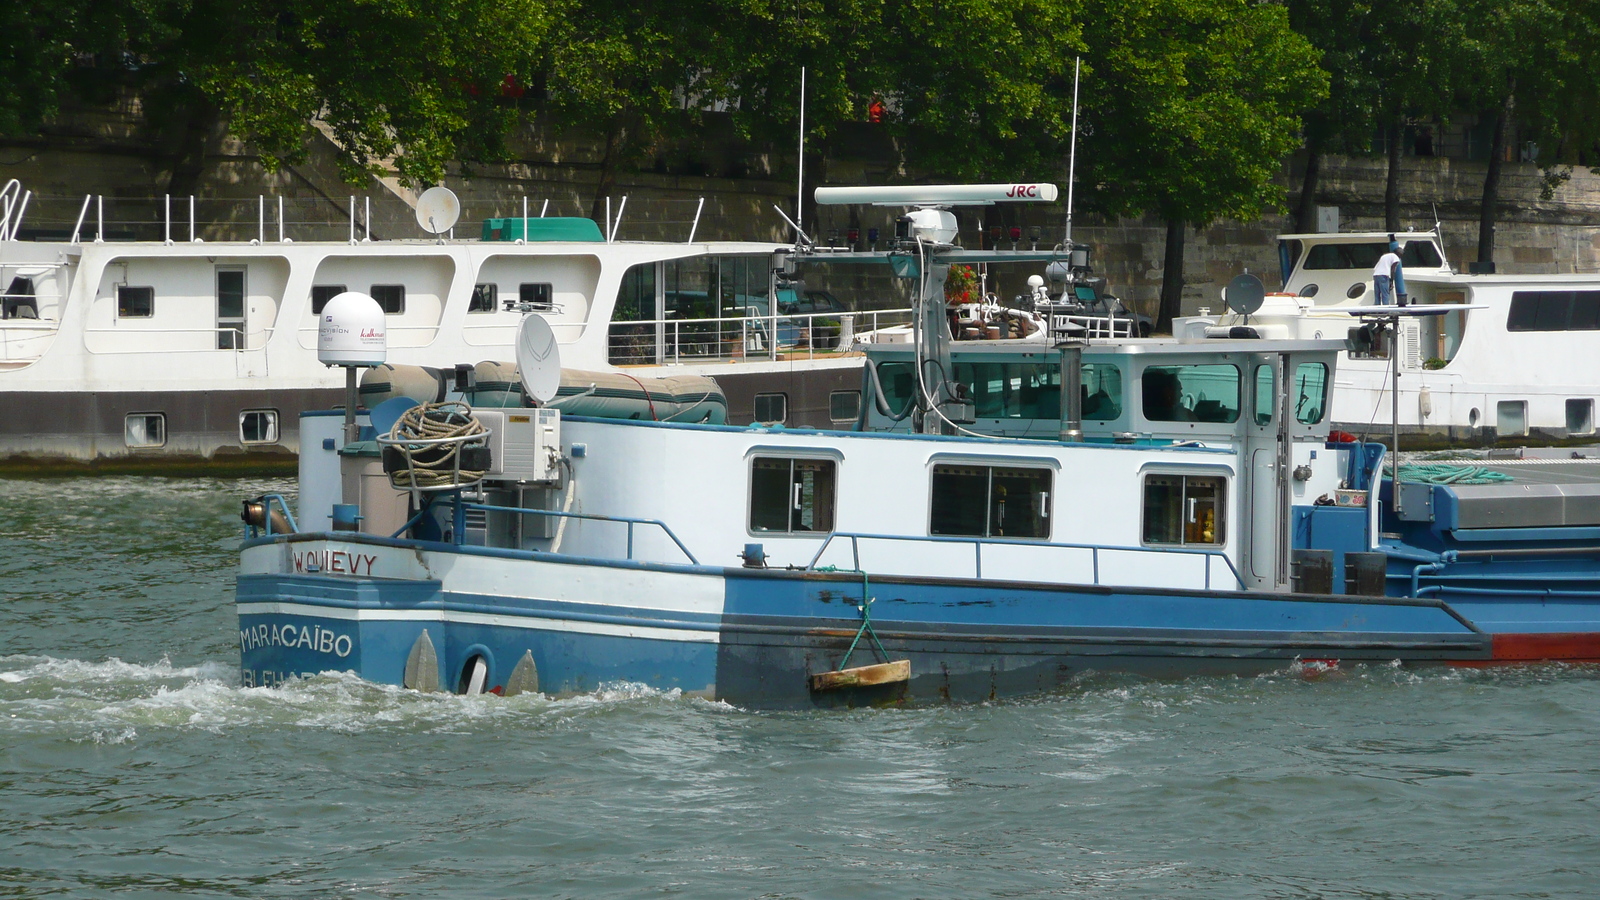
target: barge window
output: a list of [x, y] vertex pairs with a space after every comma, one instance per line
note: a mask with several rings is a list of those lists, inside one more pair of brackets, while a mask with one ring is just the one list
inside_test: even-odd
[[394, 315], [402, 315], [405, 311], [405, 304], [406, 290], [404, 285], [375, 285], [371, 286], [370, 296], [379, 303], [385, 314]]
[[119, 285], [117, 289], [117, 314], [119, 318], [147, 318], [153, 316], [154, 288], [147, 286], [135, 286]]
[[608, 335], [608, 359], [612, 365], [635, 365], [657, 362], [656, 309], [656, 263], [645, 263], [631, 266], [622, 277]]
[[3, 303], [0, 307], [0, 318], [9, 319], [15, 318], [28, 319], [38, 319], [37, 298], [32, 278], [21, 276], [15, 276], [5, 291]]
[[[1304, 269], [1350, 269], [1370, 271], [1387, 249], [1387, 241], [1363, 243], [1324, 243], [1314, 245], [1307, 254]], [[1404, 243], [1400, 254], [1403, 269], [1418, 268], [1436, 268], [1443, 264], [1437, 250], [1430, 241], [1422, 240], [1411, 240]]]
[[314, 285], [311, 290], [311, 301], [313, 314], [320, 315], [328, 302], [334, 297], [347, 291], [346, 285]]
[[1569, 435], [1588, 435], [1594, 433], [1594, 399], [1566, 399], [1565, 406], [1567, 431]]
[[519, 301], [523, 309], [535, 311], [550, 311], [554, 310], [553, 295], [553, 285], [549, 283], [522, 283], [519, 287]]
[[1575, 330], [1579, 331], [1600, 330], [1600, 291], [1517, 291], [1513, 293], [1507, 321], [1507, 330], [1517, 332], [1547, 332]]
[[1222, 546], [1225, 542], [1225, 501], [1226, 479], [1216, 476], [1150, 474], [1145, 476], [1143, 506], [1143, 542], [1150, 545], [1203, 546]]
[[469, 303], [467, 313], [491, 313], [496, 311], [497, 286], [491, 283], [475, 284]]
[[277, 443], [279, 439], [279, 419], [277, 410], [245, 410], [240, 413], [239, 428], [240, 441], [244, 444], [270, 444]]
[[1144, 418], [1151, 421], [1178, 421], [1228, 423], [1237, 421], [1240, 410], [1240, 373], [1236, 366], [1225, 364], [1151, 367], [1144, 370], [1141, 379]]
[[1270, 425], [1274, 414], [1273, 379], [1272, 366], [1263, 364], [1256, 367], [1255, 389], [1253, 411], [1254, 422], [1258, 426]]
[[1304, 362], [1299, 364], [1295, 371], [1294, 380], [1290, 387], [1296, 420], [1302, 424], [1313, 425], [1320, 423], [1326, 410], [1326, 398], [1328, 379], [1328, 368], [1324, 363]]
[[834, 526], [836, 463], [830, 459], [803, 459], [772, 457], [755, 457], [752, 461], [750, 498], [750, 531], [766, 533], [794, 533], [831, 532]]
[[165, 418], [163, 413], [132, 413], [125, 416], [125, 444], [130, 448], [156, 448], [166, 444]]
[[754, 397], [753, 421], [762, 424], [773, 424], [786, 422], [787, 412], [787, 395], [783, 393], [759, 393]]
[[950, 464], [934, 465], [931, 482], [930, 535], [940, 535], [1044, 539], [1049, 537], [1049, 518], [1053, 474], [1050, 469]]
[[861, 392], [856, 390], [830, 392], [829, 400], [829, 418], [834, 423], [848, 423], [856, 421], [860, 415], [861, 403]]

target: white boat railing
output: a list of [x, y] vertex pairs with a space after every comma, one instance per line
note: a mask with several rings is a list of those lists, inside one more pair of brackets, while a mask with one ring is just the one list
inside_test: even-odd
[[676, 318], [612, 321], [608, 337], [609, 361], [614, 365], [642, 365], [713, 361], [750, 362], [837, 356], [855, 352], [855, 346], [863, 335], [910, 322], [912, 310], [905, 308], [842, 312], [838, 311], [770, 316], [753, 311], [748, 314], [700, 318]]

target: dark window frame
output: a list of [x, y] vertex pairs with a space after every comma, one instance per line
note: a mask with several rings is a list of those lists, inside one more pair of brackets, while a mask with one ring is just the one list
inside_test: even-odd
[[[165, 446], [168, 439], [168, 433], [166, 425], [166, 414], [162, 412], [131, 412], [124, 415], [124, 444], [130, 449], [157, 449]], [[145, 418], [148, 432], [148, 424], [152, 419], [158, 423], [159, 441], [142, 443], [134, 443], [129, 440], [129, 425], [135, 417]]]
[[[261, 445], [271, 445], [280, 443], [282, 435], [281, 428], [282, 417], [277, 409], [271, 408], [241, 410], [239, 414], [239, 438], [242, 445], [252, 446]], [[245, 427], [246, 419], [251, 416], [261, 416], [269, 423], [271, 438], [247, 439]]]
[[525, 282], [518, 285], [518, 295], [519, 303], [524, 307], [533, 311], [553, 311], [555, 307], [553, 284], [548, 282]]
[[320, 315], [328, 302], [334, 297], [347, 291], [346, 285], [313, 285], [311, 289], [311, 307], [313, 315]]
[[[986, 462], [953, 460], [936, 461], [929, 470], [929, 509], [927, 533], [935, 537], [967, 537], [987, 539], [1049, 541], [1053, 529], [1054, 479], [1057, 471], [1052, 467], [1021, 461], [996, 459]], [[1014, 518], [1005, 511], [1010, 488], [996, 484], [998, 479], [1016, 482], [1036, 481], [1041, 475], [1044, 487], [1042, 505], [1035, 511], [1031, 490], [1025, 513]], [[982, 528], [976, 530], [976, 509], [959, 507], [962, 491], [957, 481], [971, 481], [977, 478], [983, 479]], [[1030, 528], [1014, 528], [1020, 524]]]
[[[117, 318], [153, 318], [155, 302], [155, 287], [146, 285], [124, 285], [117, 285]], [[134, 292], [148, 292], [140, 304], [143, 312], [136, 311], [139, 307], [132, 305], [136, 302]]]
[[[791, 535], [825, 535], [833, 532], [837, 525], [839, 461], [831, 456], [792, 455], [775, 453], [751, 455], [749, 467], [749, 489], [747, 493], [747, 532], [754, 536]], [[774, 519], [780, 511], [784, 526], [778, 528]], [[813, 518], [809, 528], [802, 520], [808, 512]], [[812, 473], [808, 494], [805, 474]]]
[[403, 315], [406, 310], [406, 286], [402, 284], [372, 284], [370, 288], [369, 295], [383, 308], [385, 315]]
[[[1153, 471], [1143, 473], [1141, 479], [1141, 508], [1140, 539], [1142, 546], [1159, 547], [1192, 547], [1219, 549], [1226, 547], [1229, 536], [1228, 510], [1230, 479], [1224, 473]], [[1177, 479], [1181, 481], [1178, 499], [1179, 528], [1185, 530], [1190, 523], [1204, 529], [1204, 522], [1184, 522], [1183, 508], [1191, 497], [1189, 489], [1190, 482], [1212, 482], [1215, 489], [1212, 508], [1214, 513], [1212, 523], [1213, 541], [1189, 540], [1187, 533], [1181, 533], [1178, 541], [1157, 540], [1151, 537], [1152, 528], [1159, 524], [1152, 518], [1150, 491], [1152, 479]]]
[[[756, 394], [753, 400], [752, 421], [759, 424], [782, 424], [787, 422], [788, 396], [786, 392], [764, 392]], [[763, 401], [772, 402], [775, 397], [780, 405], [781, 415], [776, 418], [765, 417], [761, 415]]]
[[467, 310], [468, 314], [492, 313], [498, 311], [498, 285], [494, 283], [476, 283], [473, 288]]

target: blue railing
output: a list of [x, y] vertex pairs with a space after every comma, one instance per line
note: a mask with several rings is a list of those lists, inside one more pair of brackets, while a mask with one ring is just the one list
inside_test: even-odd
[[818, 563], [836, 537], [850, 540], [854, 570], [861, 570], [860, 555], [860, 540], [871, 540], [926, 543], [971, 544], [974, 550], [975, 578], [982, 579], [983, 546], [987, 545], [1019, 547], [1042, 550], [1090, 550], [1095, 585], [1100, 585], [1100, 552], [1159, 554], [1181, 554], [1205, 558], [1205, 589], [1211, 589], [1211, 559], [1220, 559], [1234, 578], [1238, 589], [1245, 590], [1245, 583], [1229, 557], [1220, 551], [1177, 548], [1126, 547], [957, 536], [917, 536], [835, 532], [828, 535], [807, 566], [807, 570], [816, 570]]
[[627, 560], [633, 560], [635, 526], [644, 525], [659, 528], [677, 547], [692, 565], [699, 565], [698, 561], [671, 529], [661, 520], [534, 509], [465, 502], [456, 502], [454, 538], [458, 545], [464, 542], [464, 515], [467, 509], [474, 509], [525, 515], [535, 515], [627, 524]]

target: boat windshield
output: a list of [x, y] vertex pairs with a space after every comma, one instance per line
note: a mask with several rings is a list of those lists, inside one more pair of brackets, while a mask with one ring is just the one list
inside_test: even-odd
[[[1387, 241], [1374, 241], [1363, 243], [1326, 243], [1313, 245], [1307, 254], [1304, 267], [1309, 270], [1372, 269], [1387, 249]], [[1412, 240], [1403, 243], [1401, 254], [1402, 266], [1408, 268], [1437, 268], [1442, 265], [1442, 260], [1433, 244], [1425, 240]]]

